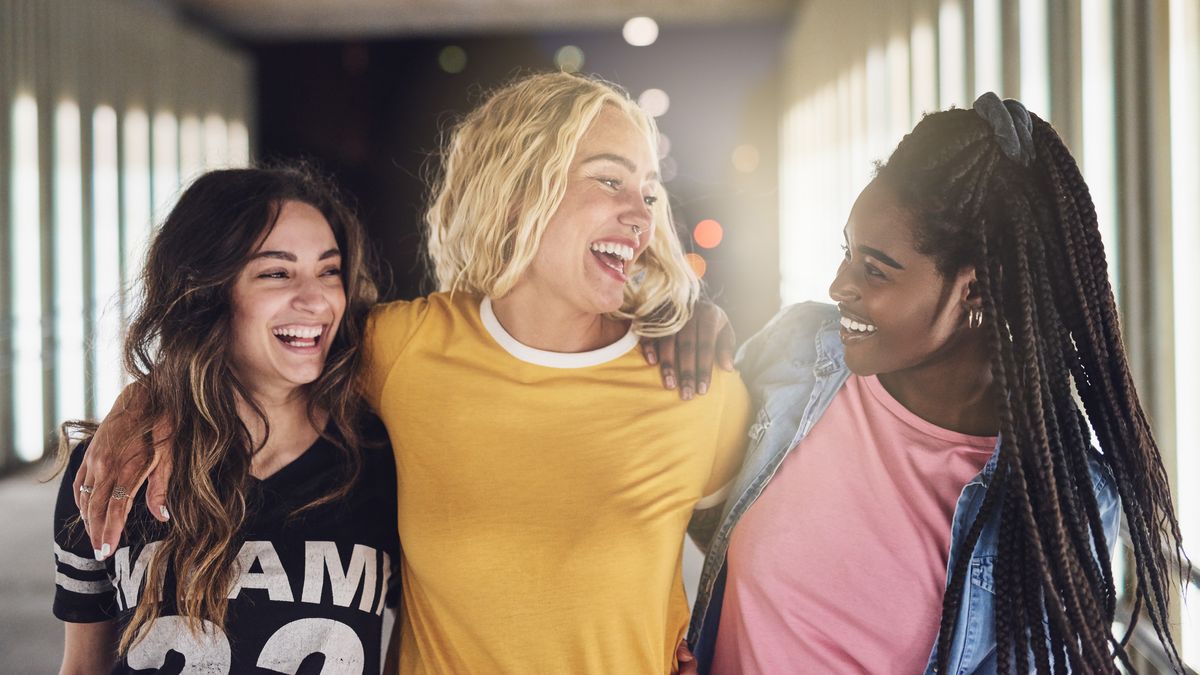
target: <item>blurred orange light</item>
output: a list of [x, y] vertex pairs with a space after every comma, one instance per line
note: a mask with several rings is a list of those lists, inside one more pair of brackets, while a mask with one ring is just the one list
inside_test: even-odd
[[716, 221], [711, 219], [707, 219], [699, 222], [694, 229], [693, 234], [696, 243], [703, 248], [710, 249], [714, 248], [720, 244], [723, 238], [723, 227]]
[[707, 268], [707, 264], [704, 258], [698, 254], [694, 253], [689, 253], [684, 256], [698, 278], [703, 278]]

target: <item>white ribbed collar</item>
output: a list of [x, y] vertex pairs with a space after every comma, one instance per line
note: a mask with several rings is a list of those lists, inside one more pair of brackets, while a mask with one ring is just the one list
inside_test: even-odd
[[480, 305], [480, 315], [483, 325], [492, 338], [507, 352], [521, 361], [540, 366], [565, 369], [591, 367], [612, 361], [626, 354], [638, 344], [639, 339], [631, 327], [623, 337], [611, 344], [593, 351], [574, 353], [566, 353], [547, 351], [533, 348], [523, 344], [506, 331], [495, 316], [490, 299], [485, 296]]

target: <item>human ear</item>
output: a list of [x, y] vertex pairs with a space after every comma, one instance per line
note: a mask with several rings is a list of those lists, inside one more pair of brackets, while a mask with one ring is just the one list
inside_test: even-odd
[[975, 268], [971, 267], [963, 270], [959, 275], [960, 291], [960, 299], [967, 310], [978, 310], [982, 309], [982, 294], [979, 288], [979, 283], [976, 277]]

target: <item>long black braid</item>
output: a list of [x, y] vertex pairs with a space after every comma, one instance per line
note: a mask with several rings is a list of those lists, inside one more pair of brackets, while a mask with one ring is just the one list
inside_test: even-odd
[[939, 672], [945, 672], [971, 555], [985, 524], [998, 521], [998, 548], [995, 569], [997, 664], [999, 672], [1116, 672], [1115, 658], [1129, 666], [1125, 643], [1110, 634], [1117, 602], [1113, 574], [1089, 465], [1093, 429], [1103, 454], [1095, 459], [1113, 478], [1132, 539], [1137, 580], [1135, 606], [1144, 610], [1178, 670], [1183, 668], [1167, 626], [1172, 572], [1184, 560], [1165, 469], [1129, 372], [1094, 205], [1074, 159], [1051, 125], [1033, 116], [1034, 162], [1023, 167], [1003, 154], [988, 123], [971, 110], [951, 110], [926, 116], [879, 170], [878, 178], [892, 187], [917, 224], [916, 248], [933, 257], [945, 277], [973, 265], [984, 314], [993, 377], [999, 389], [1000, 450], [996, 470], [979, 512], [953, 562], [945, 595], [937, 654]]

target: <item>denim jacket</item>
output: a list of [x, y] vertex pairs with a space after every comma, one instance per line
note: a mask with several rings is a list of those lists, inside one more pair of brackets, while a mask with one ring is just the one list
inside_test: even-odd
[[[738, 366], [758, 409], [742, 470], [733, 484], [703, 566], [688, 637], [704, 674], [712, 662], [724, 594], [727, 552], [733, 528], [766, 487], [790, 451], [815, 425], [849, 376], [838, 328], [839, 314], [835, 306], [818, 303], [805, 303], [786, 307], [738, 351]], [[986, 523], [973, 550], [948, 662], [952, 673], [995, 673], [996, 638], [993, 613], [993, 562], [997, 553], [998, 515]], [[979, 474], [962, 489], [953, 514], [947, 578], [967, 533], [975, 519], [996, 466], [996, 452]], [[1119, 500], [1111, 476], [1094, 455], [1089, 466], [1110, 552], [1116, 541], [1120, 515]], [[925, 672], [929, 675], [935, 673], [936, 639]]]

